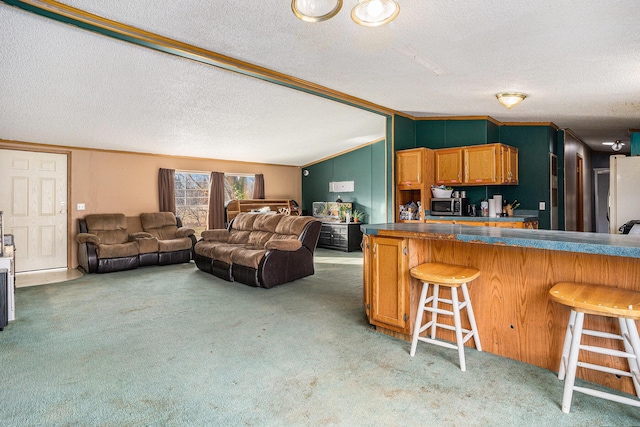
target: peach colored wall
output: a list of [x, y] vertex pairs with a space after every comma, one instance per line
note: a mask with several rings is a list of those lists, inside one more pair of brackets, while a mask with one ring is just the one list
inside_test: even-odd
[[[291, 198], [301, 203], [301, 175], [299, 167], [260, 164], [208, 159], [204, 159], [82, 149], [63, 147], [49, 147], [0, 141], [3, 148], [22, 149], [31, 151], [70, 152], [70, 173], [69, 182], [70, 196], [68, 203], [70, 208], [69, 225], [70, 268], [76, 268], [78, 264], [75, 237], [77, 233], [77, 219], [93, 213], [122, 213], [129, 217], [145, 212], [159, 211], [158, 185], [158, 172], [159, 168], [205, 172], [215, 171], [229, 173], [264, 173], [265, 198]], [[77, 203], [85, 203], [85, 211], [76, 211]]]

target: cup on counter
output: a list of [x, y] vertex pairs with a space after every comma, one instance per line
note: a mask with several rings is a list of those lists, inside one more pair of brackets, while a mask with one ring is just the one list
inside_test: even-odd
[[452, 196], [450, 197], [455, 198], [459, 198], [460, 196], [460, 195], [459, 191], [453, 191], [452, 194]]
[[488, 205], [488, 201], [481, 201], [480, 207], [481, 211], [481, 216], [483, 217], [487, 217], [489, 216]]

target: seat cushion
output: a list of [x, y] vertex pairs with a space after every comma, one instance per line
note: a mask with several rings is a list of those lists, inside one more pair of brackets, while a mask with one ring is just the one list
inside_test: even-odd
[[232, 252], [230, 257], [233, 264], [237, 264], [253, 268], [258, 269], [260, 262], [265, 255], [266, 251], [264, 248], [252, 247], [254, 248], [248, 247], [250, 248], [243, 248]]
[[181, 237], [183, 238], [166, 239], [158, 240], [158, 251], [162, 253], [163, 252], [169, 252], [183, 250], [187, 249], [191, 249], [192, 245], [191, 239], [187, 237]]
[[138, 243], [134, 241], [135, 242], [131, 242], [116, 244], [99, 244], [97, 247], [97, 255], [99, 259], [116, 258], [133, 256], [137, 256], [139, 252], [139, 248]]

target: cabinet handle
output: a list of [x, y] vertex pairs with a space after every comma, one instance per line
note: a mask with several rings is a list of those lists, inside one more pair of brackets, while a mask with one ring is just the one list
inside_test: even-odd
[[406, 245], [403, 249], [403, 254], [406, 255], [408, 254], [408, 251]]
[[408, 315], [405, 313], [403, 317], [404, 321], [406, 322], [408, 319]]

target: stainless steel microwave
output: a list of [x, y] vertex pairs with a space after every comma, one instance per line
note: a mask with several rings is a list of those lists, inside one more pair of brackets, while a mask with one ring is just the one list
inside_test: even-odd
[[459, 216], [463, 216], [467, 215], [469, 200], [468, 198], [431, 198], [431, 210], [430, 214], [434, 216], [452, 215]]

